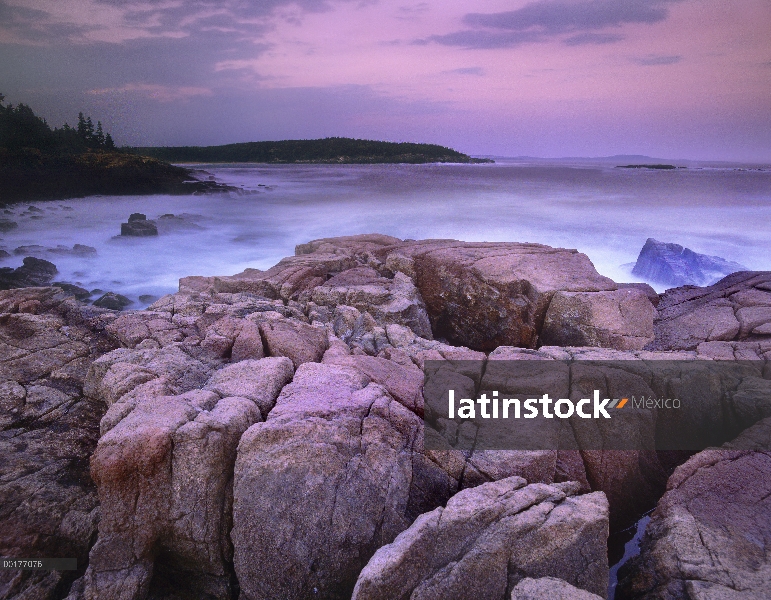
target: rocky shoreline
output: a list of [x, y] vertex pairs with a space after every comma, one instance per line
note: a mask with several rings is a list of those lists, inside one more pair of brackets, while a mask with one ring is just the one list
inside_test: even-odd
[[30, 287], [0, 291], [0, 452], [10, 458], [0, 469], [0, 553], [4, 556], [77, 556], [79, 571], [0, 571], [0, 598], [92, 599], [459, 598], [607, 598], [609, 532], [622, 530], [655, 505], [639, 557], [623, 567], [616, 598], [763, 598], [768, 588], [771, 563], [765, 551], [770, 536], [771, 408], [767, 378], [727, 398], [722, 414], [737, 421], [740, 433], [723, 447], [675, 457], [640, 451], [434, 451], [423, 448], [423, 366], [426, 360], [566, 359], [766, 361], [765, 377], [771, 377], [771, 272], [737, 272], [707, 288], [677, 287], [660, 296], [647, 285], [617, 283], [599, 274], [583, 253], [534, 244], [403, 240], [376, 234], [311, 241], [267, 271], [250, 269], [231, 277], [184, 277], [176, 294], [165, 296], [145, 310], [118, 312], [84, 304], [60, 288]]
[[50, 155], [31, 150], [18, 155], [0, 154], [3, 159], [0, 165], [0, 206], [34, 200], [53, 200], [98, 195], [134, 195], [167, 194], [178, 195], [244, 192], [235, 188], [207, 180], [197, 180], [192, 170], [166, 163], [157, 159], [114, 151], [90, 151], [72, 155]]

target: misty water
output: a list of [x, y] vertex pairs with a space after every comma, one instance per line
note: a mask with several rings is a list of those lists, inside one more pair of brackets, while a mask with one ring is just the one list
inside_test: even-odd
[[[252, 193], [202, 196], [145, 196], [95, 197], [13, 205], [0, 216], [18, 223], [18, 228], [0, 234], [0, 247], [12, 256], [0, 259], [1, 267], [17, 267], [28, 252], [13, 254], [19, 246], [36, 245], [51, 248], [81, 244], [96, 248], [95, 256], [75, 256], [38, 250], [36, 255], [56, 263], [60, 273], [56, 279], [85, 287], [122, 293], [141, 305], [139, 295], [159, 296], [176, 291], [179, 277], [190, 275], [232, 275], [248, 267], [265, 269], [294, 252], [295, 245], [315, 238], [377, 232], [404, 238], [451, 238], [472, 241], [520, 241], [577, 249], [590, 257], [599, 272], [618, 281], [634, 281], [627, 264], [633, 263], [648, 236], [738, 262], [753, 270], [771, 269], [771, 170], [724, 168], [693, 168], [665, 171], [615, 168], [611, 165], [500, 161], [496, 164], [460, 165], [197, 165], [218, 180]], [[152, 220], [164, 214], [185, 215], [157, 237], [137, 238], [118, 237], [121, 222], [138, 211]]]

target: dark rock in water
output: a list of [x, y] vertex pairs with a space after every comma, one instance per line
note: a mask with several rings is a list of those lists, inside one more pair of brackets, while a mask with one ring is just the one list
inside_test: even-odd
[[154, 236], [158, 236], [158, 230], [155, 222], [151, 220], [147, 220], [146, 215], [139, 213], [135, 213], [129, 216], [128, 223], [121, 223], [121, 236], [132, 236], [137, 237]]
[[0, 260], [7, 258], [11, 256], [8, 252], [4, 250], [0, 250]]
[[23, 265], [15, 269], [7, 268], [0, 269], [0, 289], [9, 289], [25, 287], [43, 287], [49, 285], [54, 276], [58, 273], [56, 266], [51, 262], [33, 257], [26, 257], [23, 261]]
[[110, 292], [108, 292], [92, 303], [93, 305], [102, 308], [119, 311], [124, 309], [128, 305], [132, 304], [132, 301], [123, 295]]
[[0, 232], [5, 232], [9, 231], [18, 227], [18, 225], [16, 222], [5, 219], [0, 219]]
[[659, 283], [672, 286], [695, 285], [703, 286], [713, 284], [731, 273], [749, 270], [745, 266], [719, 257], [700, 254], [677, 244], [660, 242], [652, 238], [648, 238], [638, 257], [632, 272], [636, 276]]
[[138, 298], [140, 302], [148, 304], [151, 304], [157, 300], [158, 300], [158, 296], [146, 294], [142, 295], [141, 294]]
[[27, 212], [34, 213], [41, 213], [44, 211], [43, 210], [37, 207], [31, 205], [27, 207]]
[[13, 250], [13, 254], [19, 256], [28, 255], [26, 256], [34, 255], [38, 255], [44, 253], [46, 249], [44, 246], [34, 244], [32, 245], [26, 245], [17, 247]]
[[178, 215], [170, 214], [161, 215], [155, 222], [159, 233], [163, 234], [185, 230], [203, 230], [201, 226], [195, 223], [195, 220], [201, 216], [183, 213]]
[[50, 248], [46, 250], [53, 254], [72, 255], [70, 256], [85, 257], [94, 256], [98, 253], [95, 248], [86, 245], [76, 244], [70, 249], [64, 246], [58, 246], [55, 248]]
[[64, 282], [54, 282], [52, 285], [59, 288], [68, 293], [72, 295], [78, 300], [87, 300], [92, 294], [87, 290], [79, 286], [72, 284]]

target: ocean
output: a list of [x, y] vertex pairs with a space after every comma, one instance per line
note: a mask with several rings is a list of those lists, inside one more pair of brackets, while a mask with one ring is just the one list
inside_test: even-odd
[[[146, 196], [96, 197], [18, 204], [6, 209], [2, 217], [18, 223], [18, 228], [0, 234], [0, 248], [12, 256], [0, 259], [0, 267], [18, 267], [25, 255], [32, 254], [54, 262], [59, 270], [56, 280], [127, 295], [138, 309], [151, 300], [140, 295], [156, 297], [176, 291], [179, 278], [190, 275], [232, 275], [248, 267], [265, 269], [294, 252], [294, 245], [316, 238], [378, 232], [402, 238], [450, 238], [471, 241], [529, 241], [586, 252], [599, 272], [617, 281], [636, 281], [630, 270], [648, 236], [741, 263], [752, 270], [771, 270], [771, 169], [739, 166], [693, 167], [671, 170], [623, 169], [605, 163], [534, 160], [499, 160], [494, 164], [354, 165], [196, 165], [202, 176], [244, 189], [244, 193], [202, 196]], [[121, 223], [138, 211], [153, 220], [165, 214], [183, 215], [182, 219], [166, 219], [159, 237], [129, 238], [119, 236]], [[45, 250], [77, 244], [95, 247], [96, 255], [79, 256]], [[32, 245], [43, 247], [15, 254], [16, 248]]]

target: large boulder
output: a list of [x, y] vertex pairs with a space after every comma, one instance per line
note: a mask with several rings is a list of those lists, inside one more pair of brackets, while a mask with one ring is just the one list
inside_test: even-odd
[[655, 309], [644, 292], [634, 288], [625, 288], [610, 292], [556, 292], [547, 311], [539, 342], [543, 345], [566, 346], [595, 346], [613, 348], [621, 350], [641, 350], [654, 339], [653, 328]]
[[270, 356], [284, 356], [290, 358], [296, 367], [306, 362], [319, 362], [328, 347], [328, 337], [325, 329], [312, 326], [298, 321], [281, 319], [272, 319], [262, 322], [259, 327], [265, 347]]
[[738, 271], [749, 270], [741, 264], [718, 257], [697, 253], [678, 244], [661, 242], [652, 238], [648, 238], [639, 255], [632, 272], [636, 276], [651, 282], [672, 286], [696, 285], [701, 286], [713, 284], [724, 277]]
[[390, 542], [421, 513], [445, 502], [455, 488], [455, 482], [419, 452], [422, 427], [421, 419], [390, 397], [387, 392], [356, 368], [306, 362], [297, 369], [293, 382], [284, 388], [266, 421], [250, 427], [240, 441], [235, 469], [233, 531], [235, 569], [244, 599], [348, 599], [360, 570], [379, 547]]
[[530, 484], [517, 476], [458, 492], [447, 504], [421, 516], [392, 543], [380, 548], [361, 572], [352, 596], [353, 600], [387, 600], [402, 599], [421, 600], [447, 598], [459, 600], [508, 600], [517, 584], [526, 577], [557, 576], [580, 588], [605, 597], [607, 592], [608, 570], [606, 541], [608, 534], [608, 504], [602, 492], [573, 497], [574, 484]]
[[771, 568], [768, 547], [771, 536], [771, 428], [771, 419], [765, 419], [743, 433], [734, 441], [720, 448], [708, 449], [696, 455], [677, 468], [669, 480], [666, 493], [660, 500], [643, 537], [640, 555], [624, 568], [625, 575], [619, 583], [616, 597], [635, 600], [716, 599], [734, 599], [760, 600], [768, 597]]
[[771, 341], [771, 271], [756, 272], [741, 272], [730, 275], [714, 285], [705, 288], [685, 287], [668, 290], [662, 297], [657, 308], [658, 312], [654, 325], [655, 339], [650, 348], [662, 350], [694, 350], [703, 342], [728, 341], [757, 342], [764, 343]]
[[[91, 471], [98, 488], [101, 507], [98, 541], [90, 553], [89, 567], [82, 582], [85, 599], [144, 599], [151, 590], [154, 573], [165, 583], [204, 598], [223, 598], [232, 594], [233, 577], [230, 533], [232, 510], [233, 470], [237, 446], [244, 431], [270, 410], [282, 386], [292, 378], [292, 364], [287, 358], [267, 358], [257, 361], [244, 361], [229, 367], [249, 376], [244, 381], [237, 381], [234, 373], [217, 372], [203, 390], [191, 389], [177, 395], [157, 395], [157, 389], [145, 383], [132, 390], [133, 408], [120, 419], [114, 414], [109, 429], [103, 424], [103, 434], [91, 460]], [[94, 390], [105, 390], [117, 365], [130, 363], [116, 363], [102, 376], [102, 382], [92, 384]]]

